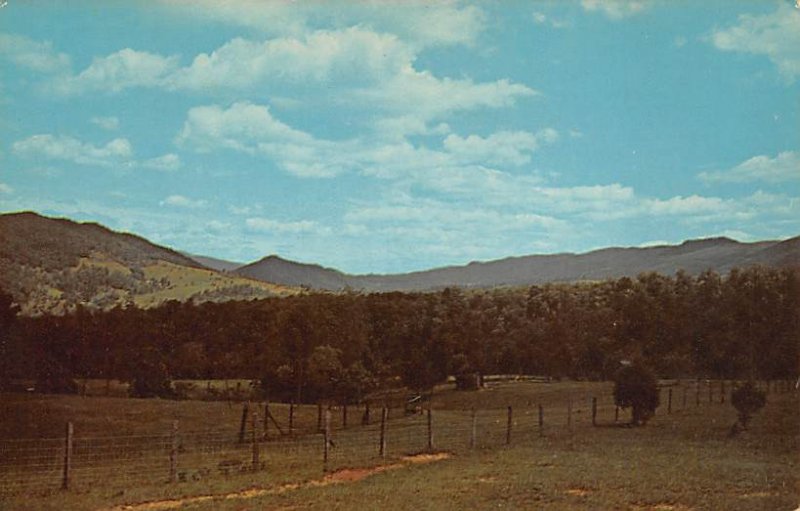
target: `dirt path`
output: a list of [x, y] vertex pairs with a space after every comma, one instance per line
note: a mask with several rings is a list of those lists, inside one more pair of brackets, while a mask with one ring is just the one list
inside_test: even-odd
[[354, 483], [376, 474], [402, 468], [414, 464], [431, 463], [449, 458], [451, 455], [447, 453], [437, 453], [433, 454], [422, 454], [403, 457], [400, 462], [366, 468], [342, 469], [326, 475], [322, 478], [301, 483], [292, 483], [272, 488], [253, 488], [224, 494], [195, 496], [178, 499], [171, 499], [134, 504], [121, 505], [105, 509], [100, 511], [156, 511], [178, 509], [186, 505], [218, 500], [249, 499], [266, 495], [276, 495], [300, 489], [326, 486], [336, 484]]

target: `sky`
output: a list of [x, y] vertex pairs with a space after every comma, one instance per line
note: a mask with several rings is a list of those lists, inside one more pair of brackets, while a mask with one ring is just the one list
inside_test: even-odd
[[470, 2], [358, 1], [72, 1], [6, 0], [0, 10], [0, 212], [24, 211], [99, 223], [183, 251], [246, 263], [270, 254], [356, 273], [393, 273], [529, 254], [587, 251], [608, 246], [646, 246], [720, 235], [743, 241], [788, 238], [800, 234], [800, 10], [790, 0], [708, 1], [607, 0]]

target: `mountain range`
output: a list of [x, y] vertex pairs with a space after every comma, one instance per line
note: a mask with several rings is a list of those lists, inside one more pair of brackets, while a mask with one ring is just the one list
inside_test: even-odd
[[722, 237], [686, 241], [681, 244], [630, 248], [607, 248], [579, 254], [532, 255], [398, 274], [353, 275], [319, 265], [294, 262], [272, 255], [246, 265], [204, 256], [181, 253], [132, 234], [116, 232], [98, 224], [46, 217], [32, 212], [0, 214], [0, 286], [12, 295], [24, 314], [65, 313], [79, 305], [99, 309], [132, 305], [149, 308], [168, 300], [217, 301], [282, 296], [310, 290], [333, 292], [348, 290], [368, 292], [425, 291], [447, 287], [484, 288], [503, 286], [521, 286], [551, 282], [593, 281], [652, 272], [670, 275], [679, 270], [694, 275], [708, 269], [724, 274], [733, 268], [757, 265], [800, 268], [800, 237], [779, 241], [740, 242]]
[[782, 241], [766, 241], [744, 243], [723, 237], [686, 241], [679, 245], [627, 248], [607, 248], [580, 254], [568, 253], [514, 257], [486, 262], [473, 262], [463, 266], [452, 266], [410, 273], [386, 275], [351, 275], [316, 265], [292, 262], [273, 255], [233, 270], [238, 274], [274, 283], [333, 291], [348, 289], [372, 292], [391, 291], [423, 291], [447, 287], [484, 288], [503, 286], [519, 286], [557, 282], [593, 281], [626, 276], [635, 276], [643, 272], [655, 272], [671, 275], [681, 269], [692, 276], [710, 268], [720, 273], [726, 273], [735, 267], [758, 265], [773, 267], [800, 267], [800, 236]]

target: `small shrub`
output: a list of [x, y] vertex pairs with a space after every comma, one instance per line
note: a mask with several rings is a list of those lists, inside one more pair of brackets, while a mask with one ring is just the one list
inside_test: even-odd
[[742, 386], [733, 391], [731, 398], [731, 402], [738, 412], [738, 419], [742, 429], [747, 429], [747, 425], [753, 415], [766, 405], [766, 395], [764, 391], [758, 389], [755, 385], [753, 381], [748, 381]]
[[654, 414], [660, 402], [658, 386], [655, 376], [650, 370], [640, 365], [632, 365], [621, 368], [617, 373], [614, 379], [614, 394], [615, 404], [623, 409], [632, 408], [632, 415], [631, 426], [644, 425]]

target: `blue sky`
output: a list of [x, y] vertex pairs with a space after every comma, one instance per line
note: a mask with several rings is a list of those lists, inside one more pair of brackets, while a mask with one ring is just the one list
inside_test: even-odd
[[638, 246], [720, 235], [747, 241], [800, 235], [800, 12], [789, 0], [688, 2], [599, 0], [535, 2], [324, 2], [200, 1], [56, 2], [8, 0], [0, 12], [0, 211], [24, 210], [99, 222], [183, 251], [246, 262], [271, 254], [359, 273], [405, 271], [534, 253], [581, 252], [607, 246]]

